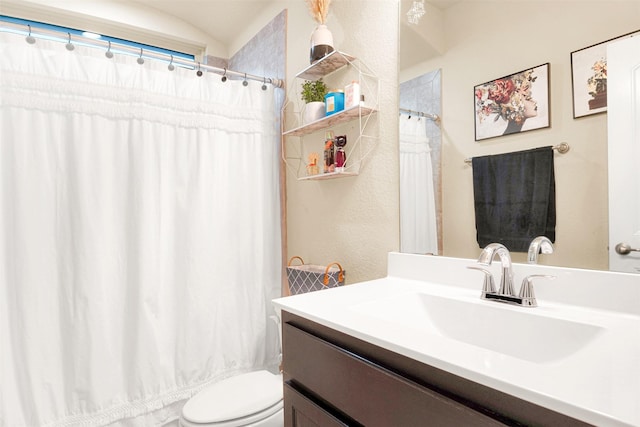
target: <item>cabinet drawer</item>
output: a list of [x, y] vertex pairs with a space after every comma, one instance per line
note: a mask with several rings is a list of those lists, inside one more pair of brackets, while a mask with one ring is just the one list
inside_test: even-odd
[[293, 388], [290, 384], [284, 383], [284, 398], [285, 402], [284, 413], [285, 421], [284, 426], [289, 427], [348, 427], [348, 424], [345, 424], [311, 400]]
[[358, 423], [368, 427], [435, 426], [471, 425], [475, 427], [504, 425], [493, 419], [445, 396], [415, 383], [354, 354], [314, 336], [285, 322], [283, 326], [283, 365], [286, 376], [307, 389], [313, 394], [319, 396], [330, 405], [347, 414]]

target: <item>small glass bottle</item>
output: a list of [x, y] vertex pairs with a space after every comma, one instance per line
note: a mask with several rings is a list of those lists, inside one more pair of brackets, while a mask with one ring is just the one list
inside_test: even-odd
[[335, 139], [336, 150], [335, 157], [335, 172], [344, 172], [345, 168], [346, 158], [346, 154], [344, 148], [347, 142], [346, 134], [343, 136], [337, 136]]
[[324, 173], [330, 173], [335, 171], [335, 159], [334, 155], [335, 151], [335, 146], [334, 135], [332, 131], [328, 131], [326, 134], [324, 152]]

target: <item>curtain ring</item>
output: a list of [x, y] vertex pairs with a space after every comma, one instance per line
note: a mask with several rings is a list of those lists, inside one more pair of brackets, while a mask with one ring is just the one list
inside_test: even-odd
[[169, 71], [173, 71], [175, 68], [175, 66], [173, 64], [173, 55], [171, 55], [170, 63], [169, 63], [168, 67], [167, 67]]
[[266, 77], [263, 77], [263, 83], [262, 87], [261, 87], [263, 91], [266, 91], [267, 88], [266, 83]]
[[28, 44], [34, 44], [36, 43], [36, 39], [31, 35], [31, 27], [32, 26], [28, 25], [28, 34], [26, 38], [25, 39]]
[[198, 69], [196, 73], [198, 77], [200, 77], [204, 74], [203, 73], [200, 68], [200, 62], [198, 62]]
[[242, 83], [242, 85], [246, 87], [248, 85], [248, 81], [246, 79], [246, 72], [244, 75], [244, 79]]
[[113, 58], [114, 55], [112, 51], [111, 53], [111, 41], [108, 41], [108, 48], [106, 52], [105, 51], [105, 56], [110, 59]]
[[221, 80], [222, 82], [226, 82], [227, 80], [227, 75], [226, 77], [227, 70], [228, 69], [224, 68], [224, 72], [222, 77]]
[[138, 64], [143, 65], [145, 61], [144, 60], [142, 57], [143, 53], [143, 49], [141, 47], [139, 57], [136, 61]]
[[71, 35], [72, 34], [68, 33], [68, 42], [65, 46], [65, 47], [68, 51], [72, 51], [76, 48], [75, 47], [71, 42]]

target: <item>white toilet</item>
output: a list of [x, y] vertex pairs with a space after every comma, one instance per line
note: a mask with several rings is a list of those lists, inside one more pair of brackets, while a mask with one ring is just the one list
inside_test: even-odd
[[282, 376], [274, 374], [265, 370], [260, 370], [228, 378], [205, 388], [188, 400], [183, 408], [179, 423], [180, 427], [282, 427], [284, 423], [283, 402], [283, 391]]

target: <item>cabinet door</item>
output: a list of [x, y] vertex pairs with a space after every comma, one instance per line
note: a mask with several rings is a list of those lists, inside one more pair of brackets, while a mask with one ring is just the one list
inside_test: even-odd
[[284, 383], [284, 399], [285, 405], [284, 407], [285, 427], [346, 427], [349, 426], [339, 420], [312, 401], [297, 391], [291, 385]]
[[370, 427], [463, 426], [486, 427], [505, 426], [502, 423], [435, 391], [415, 383], [383, 367], [377, 365], [346, 350], [288, 324], [283, 323], [283, 350], [285, 375], [298, 383], [332, 407], [347, 415], [358, 423]]

